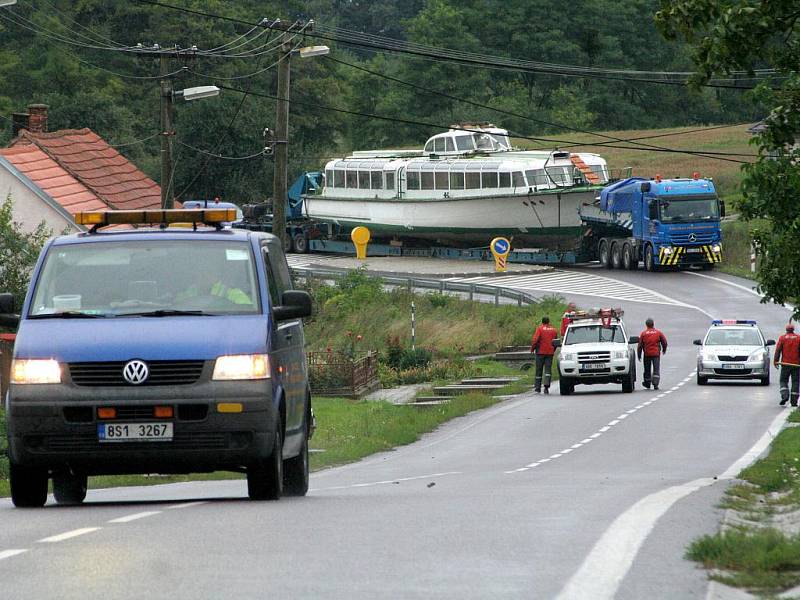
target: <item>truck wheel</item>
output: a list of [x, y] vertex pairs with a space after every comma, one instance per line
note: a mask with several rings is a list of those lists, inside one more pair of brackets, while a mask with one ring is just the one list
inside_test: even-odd
[[566, 396], [571, 395], [574, 391], [574, 386], [575, 386], [574, 382], [566, 378], [561, 378], [559, 381], [559, 385], [560, 395]]
[[33, 469], [20, 466], [10, 463], [10, 484], [12, 501], [15, 506], [21, 508], [38, 508], [43, 507], [47, 500], [48, 484], [48, 475], [46, 470], [40, 469]]
[[55, 499], [58, 504], [69, 505], [77, 505], [82, 503], [86, 497], [87, 489], [87, 477], [84, 475], [77, 475], [69, 473], [61, 473], [53, 476], [53, 490]]
[[309, 431], [309, 424], [304, 422], [303, 440], [300, 453], [296, 457], [286, 460], [284, 466], [283, 486], [285, 495], [290, 496], [306, 496], [309, 486], [309, 451], [308, 447]]
[[611, 246], [610, 256], [611, 258], [611, 269], [620, 269], [622, 265], [621, 244], [614, 242]]
[[652, 245], [648, 244], [645, 249], [644, 259], [645, 271], [652, 272], [656, 271], [656, 267], [654, 263], [653, 249]]
[[611, 268], [610, 258], [609, 251], [609, 245], [607, 240], [603, 239], [599, 242], [598, 249], [599, 261], [601, 265], [606, 268]]
[[295, 234], [292, 239], [293, 250], [295, 253], [304, 254], [308, 252], [308, 239], [304, 233], [300, 232]]
[[274, 442], [271, 455], [267, 459], [261, 460], [247, 468], [247, 475], [248, 497], [253, 500], [278, 500], [282, 494], [283, 480], [283, 460], [282, 455], [283, 445], [280, 421], [275, 424]]
[[636, 270], [638, 267], [638, 259], [635, 255], [635, 251], [631, 244], [625, 243], [623, 247], [622, 256], [623, 265], [624, 269], [629, 270]]

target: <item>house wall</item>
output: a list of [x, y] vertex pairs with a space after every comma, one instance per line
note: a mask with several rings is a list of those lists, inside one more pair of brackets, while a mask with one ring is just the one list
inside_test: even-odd
[[53, 234], [60, 234], [65, 230], [72, 232], [77, 231], [77, 227], [60, 213], [49, 205], [16, 177], [4, 169], [0, 168], [0, 202], [4, 201], [10, 194], [13, 204], [12, 211], [14, 220], [20, 223], [24, 231], [33, 231], [43, 221], [52, 230]]

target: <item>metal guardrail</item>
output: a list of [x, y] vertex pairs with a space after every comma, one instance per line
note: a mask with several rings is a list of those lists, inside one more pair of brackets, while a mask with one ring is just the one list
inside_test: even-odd
[[[397, 276], [381, 274], [369, 274], [369, 276], [381, 279], [384, 284], [399, 287], [404, 287], [409, 290], [418, 289], [424, 289], [436, 291], [440, 293], [453, 292], [467, 294], [470, 301], [474, 301], [476, 296], [485, 296], [493, 298], [495, 305], [499, 305], [502, 297], [516, 302], [520, 306], [534, 303], [538, 301], [534, 296], [525, 292], [499, 287], [466, 282], [447, 281], [443, 279], [434, 279], [404, 276]], [[297, 278], [307, 278], [327, 280], [335, 279], [346, 275], [346, 270], [326, 268], [312, 268], [305, 267], [291, 269], [293, 275]]]

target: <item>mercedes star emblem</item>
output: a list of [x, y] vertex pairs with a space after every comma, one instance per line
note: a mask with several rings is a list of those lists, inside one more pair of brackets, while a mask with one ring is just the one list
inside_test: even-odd
[[123, 371], [123, 376], [126, 381], [131, 384], [136, 385], [140, 384], [147, 380], [149, 373], [149, 369], [146, 363], [140, 360], [132, 360], [125, 364]]
[[694, 233], [690, 233], [688, 237], [688, 241], [691, 242], [695, 242], [697, 238], [695, 234]]

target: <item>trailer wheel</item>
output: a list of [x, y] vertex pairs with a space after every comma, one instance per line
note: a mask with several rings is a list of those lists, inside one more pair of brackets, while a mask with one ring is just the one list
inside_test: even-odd
[[645, 249], [644, 263], [646, 271], [651, 272], [655, 271], [656, 267], [654, 263], [653, 249], [652, 245], [648, 244]]
[[622, 267], [621, 244], [614, 242], [611, 246], [611, 268], [615, 269], [619, 269]]
[[624, 243], [622, 251], [622, 258], [623, 268], [626, 270], [636, 270], [638, 266], [638, 261], [634, 255], [634, 251], [630, 243]]
[[599, 243], [598, 248], [599, 261], [601, 265], [606, 268], [611, 268], [611, 265], [609, 253], [609, 245], [607, 240], [601, 239]]
[[304, 254], [308, 252], [308, 239], [304, 232], [298, 232], [293, 236], [292, 241], [293, 250], [295, 253]]

